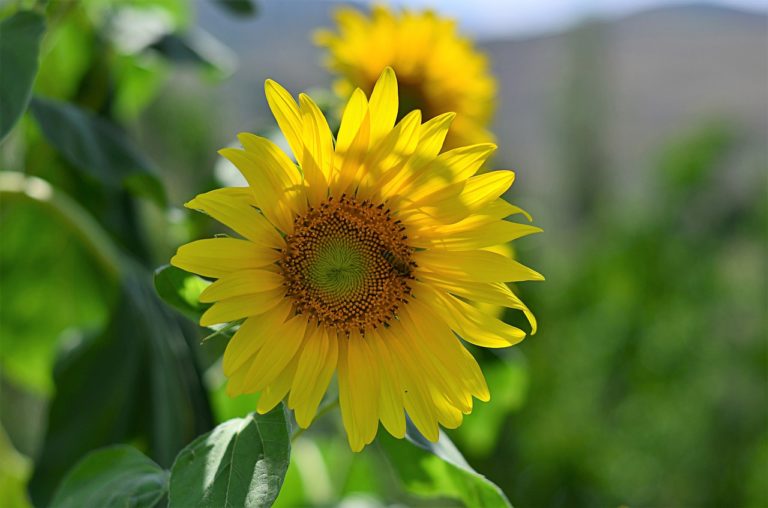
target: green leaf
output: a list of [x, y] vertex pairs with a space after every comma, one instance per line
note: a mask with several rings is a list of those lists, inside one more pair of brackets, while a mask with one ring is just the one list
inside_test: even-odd
[[199, 65], [211, 71], [213, 76], [226, 77], [233, 73], [237, 65], [237, 58], [233, 51], [208, 33], [199, 28], [185, 33], [171, 33], [163, 36], [149, 47], [171, 62], [178, 64], [186, 64]]
[[459, 500], [469, 507], [490, 508], [511, 506], [501, 489], [486, 478], [472, 469], [448, 437], [441, 431], [438, 443], [431, 443], [419, 433], [408, 419], [407, 440], [398, 440], [383, 432], [378, 439], [396, 473], [407, 490], [420, 496], [451, 498]]
[[287, 421], [284, 406], [280, 405], [265, 415], [251, 414], [244, 418], [233, 419], [218, 426], [212, 431], [196, 439], [179, 454], [171, 470], [169, 508], [184, 508], [217, 506], [221, 508], [260, 507], [270, 507], [277, 497], [285, 477], [290, 457], [289, 425]]
[[50, 508], [78, 508], [89, 506], [104, 508], [120, 508], [129, 506], [135, 508], [151, 508], [159, 506], [167, 491], [169, 473], [133, 447], [122, 445], [98, 450], [89, 454], [74, 466], [66, 476], [50, 504]]
[[200, 277], [170, 265], [163, 265], [156, 270], [154, 276], [154, 285], [159, 296], [167, 303], [191, 319], [197, 322], [207, 307], [199, 302], [199, 294], [211, 283]]
[[49, 394], [53, 387], [51, 372], [60, 335], [68, 328], [93, 328], [102, 326], [108, 321], [110, 304], [117, 292], [109, 253], [98, 247], [105, 243], [109, 252], [109, 240], [90, 233], [94, 223], [79, 206], [42, 180], [10, 172], [1, 172], [0, 177], [0, 221], [3, 231], [0, 247], [0, 279], [3, 293], [14, 297], [3, 299], [0, 309], [0, 335], [2, 342], [0, 349], [0, 365], [6, 377], [38, 394]]
[[165, 192], [154, 167], [138, 150], [118, 127], [106, 120], [68, 103], [35, 97], [31, 101], [31, 111], [46, 138], [66, 160], [107, 187], [118, 188], [122, 186], [138, 194], [154, 200], [159, 206], [164, 206], [166, 202]]
[[151, 458], [168, 468], [178, 452], [195, 437], [213, 427], [212, 417], [206, 394], [178, 318], [172, 315], [155, 294], [148, 275], [128, 265], [122, 284], [121, 293], [108, 327], [101, 334], [81, 335], [65, 347], [57, 360], [54, 377], [57, 390], [49, 410], [48, 427], [41, 452], [38, 457], [29, 488], [35, 505], [45, 505], [57, 485], [72, 463], [91, 450], [112, 444], [133, 440], [147, 444]]
[[0, 141], [4, 138], [25, 111], [30, 99], [31, 90], [38, 67], [38, 56], [41, 37], [45, 30], [45, 22], [44, 17], [37, 13], [29, 11], [21, 11], [0, 22], [0, 59], [2, 70], [0, 74]]
[[236, 16], [254, 16], [258, 11], [257, 5], [252, 0], [215, 0], [216, 5], [218, 5], [224, 10]]

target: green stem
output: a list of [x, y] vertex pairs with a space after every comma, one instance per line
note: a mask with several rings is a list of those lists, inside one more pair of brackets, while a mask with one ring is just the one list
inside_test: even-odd
[[[327, 403], [319, 409], [315, 417], [315, 421], [319, 419], [326, 414], [334, 409], [339, 406], [339, 398], [337, 397]], [[295, 431], [291, 437], [291, 442], [293, 442], [307, 430], [304, 428], [300, 428], [296, 431]]]

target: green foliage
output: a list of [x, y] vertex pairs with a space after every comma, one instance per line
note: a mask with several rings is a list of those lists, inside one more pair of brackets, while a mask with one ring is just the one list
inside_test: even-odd
[[26, 508], [30, 506], [25, 487], [27, 479], [31, 471], [31, 464], [29, 460], [15, 450], [4, 429], [0, 426], [0, 494], [2, 492], [4, 507], [9, 508]]
[[[98, 328], [108, 319], [108, 305], [114, 294], [114, 287], [108, 272], [98, 269], [98, 259], [86, 244], [78, 240], [72, 229], [72, 224], [58, 211], [39, 202], [13, 199], [7, 192], [0, 199], [0, 218], [3, 224], [3, 239], [0, 243], [0, 275], [4, 294], [13, 294], [14, 298], [4, 298], [0, 310], [0, 336], [5, 338], [0, 349], [0, 362], [4, 376], [25, 387], [39, 393], [50, 393], [53, 387], [51, 372], [59, 336], [67, 329], [73, 327]], [[55, 258], [51, 258], [52, 251], [56, 253]]]
[[73, 467], [62, 482], [50, 504], [50, 508], [79, 508], [85, 506], [108, 508], [117, 508], [128, 506], [139, 508], [151, 508], [163, 506], [161, 502], [167, 491], [168, 473], [133, 447], [122, 445], [98, 450], [89, 454]]
[[105, 120], [69, 104], [35, 97], [31, 104], [31, 110], [48, 141], [72, 164], [107, 187], [116, 188], [124, 186], [135, 193], [153, 199], [160, 207], [165, 204], [165, 193], [154, 168], [142, 154], [133, 146], [119, 129]]
[[207, 400], [186, 341], [177, 319], [166, 310], [149, 285], [148, 276], [140, 273], [127, 275], [110, 322], [102, 334], [80, 336], [64, 350], [58, 359], [54, 374], [57, 390], [50, 407], [48, 428], [30, 485], [33, 501], [44, 505], [74, 458], [79, 457], [93, 449], [115, 443], [138, 440], [146, 444], [152, 457], [162, 465], [169, 466], [175, 456], [192, 438], [212, 427], [212, 418]]
[[20, 11], [0, 22], [0, 62], [2, 62], [2, 72], [0, 72], [0, 141], [4, 138], [20, 117], [26, 108], [29, 101], [33, 83], [38, 67], [38, 57], [40, 41], [45, 29], [45, 20], [39, 13], [28, 11]]
[[426, 440], [408, 421], [408, 441], [395, 439], [383, 433], [378, 439], [391, 463], [396, 474], [409, 492], [423, 496], [443, 498], [452, 498], [462, 501], [467, 507], [511, 507], [510, 503], [499, 487], [472, 469], [447, 436], [441, 432], [439, 442], [432, 443]]
[[169, 508], [186, 508], [208, 506], [227, 507], [270, 507], [280, 491], [290, 460], [289, 428], [284, 408], [281, 403], [269, 413], [262, 415], [251, 414], [241, 419], [233, 419], [220, 425], [210, 432], [201, 436], [187, 446], [179, 455], [174, 463], [171, 474]]
[[198, 321], [207, 306], [199, 302], [199, 295], [210, 283], [198, 276], [191, 274], [180, 269], [169, 265], [163, 265], [156, 270], [154, 276], [154, 285], [159, 296], [167, 303], [194, 321]]

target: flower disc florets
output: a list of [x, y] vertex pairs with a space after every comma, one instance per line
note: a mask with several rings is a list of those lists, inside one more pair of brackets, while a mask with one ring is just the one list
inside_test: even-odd
[[408, 281], [412, 279], [411, 271], [417, 266], [412, 260], [412, 249], [408, 246], [405, 228], [390, 216], [390, 211], [383, 205], [343, 196], [335, 201], [332, 197], [294, 220], [294, 233], [286, 237], [286, 247], [279, 262], [285, 281], [288, 296], [294, 299], [297, 312], [315, 319], [318, 323], [345, 333], [358, 329], [362, 335], [367, 328], [385, 325], [397, 314], [398, 306], [406, 302], [411, 291]]

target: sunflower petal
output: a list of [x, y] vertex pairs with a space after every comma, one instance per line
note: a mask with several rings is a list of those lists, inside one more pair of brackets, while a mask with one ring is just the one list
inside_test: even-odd
[[283, 288], [257, 293], [246, 294], [225, 299], [213, 304], [209, 309], [204, 312], [200, 319], [200, 326], [210, 326], [215, 324], [226, 323], [248, 317], [260, 315], [268, 311], [276, 306], [284, 296], [285, 292]]
[[371, 119], [371, 143], [374, 143], [391, 130], [394, 125], [398, 111], [398, 89], [397, 80], [394, 72], [391, 67], [386, 67], [375, 84], [371, 94], [369, 104]]
[[296, 374], [294, 378], [289, 399], [289, 404], [294, 410], [297, 423], [300, 427], [305, 428], [309, 426], [316, 413], [319, 404], [327, 388], [337, 364], [338, 352], [338, 341], [335, 335], [331, 336], [325, 328], [317, 328], [307, 340], [300, 354]]
[[240, 270], [265, 267], [272, 264], [279, 259], [279, 252], [255, 244], [249, 241], [231, 238], [214, 238], [194, 241], [179, 247], [175, 256], [171, 257], [171, 264], [181, 269], [207, 277], [221, 277], [227, 274]]
[[431, 250], [416, 252], [413, 257], [420, 269], [448, 279], [454, 278], [479, 282], [514, 282], [532, 280], [545, 280], [542, 275], [514, 260], [497, 253], [481, 250], [459, 251]]
[[254, 208], [255, 203], [250, 188], [224, 188], [211, 191], [197, 196], [185, 204], [186, 208], [202, 211], [252, 242], [274, 248], [282, 248], [285, 244], [283, 238], [265, 216]]
[[276, 289], [282, 286], [284, 280], [282, 276], [274, 271], [259, 269], [252, 269], [248, 270], [242, 270], [230, 273], [223, 276], [204, 289], [199, 296], [199, 301], [203, 303], [208, 303], [229, 298], [250, 294], [263, 292]]

